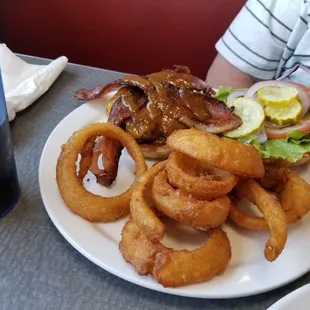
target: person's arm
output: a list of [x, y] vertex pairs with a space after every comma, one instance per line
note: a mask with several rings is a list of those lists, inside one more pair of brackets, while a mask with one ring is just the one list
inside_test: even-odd
[[208, 72], [206, 80], [207, 84], [213, 87], [223, 86], [224, 87], [243, 88], [247, 88], [254, 84], [258, 79], [253, 77], [246, 73], [240, 70], [227, 61], [221, 54], [217, 54], [217, 55], [210, 68]]
[[248, 0], [247, 2], [220, 40], [215, 44], [218, 54], [210, 68], [206, 79], [207, 83], [214, 87], [223, 86], [229, 86], [237, 88], [248, 87], [258, 80], [268, 80], [276, 78], [281, 70], [285, 58], [289, 57], [291, 48], [287, 47], [288, 42], [295, 24], [299, 17], [299, 8], [293, 0]]

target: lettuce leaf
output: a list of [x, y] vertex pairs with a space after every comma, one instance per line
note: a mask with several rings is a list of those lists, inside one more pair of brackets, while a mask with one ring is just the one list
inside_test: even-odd
[[304, 133], [298, 130], [297, 130], [290, 133], [289, 132], [288, 138], [287, 140], [291, 143], [298, 144], [298, 145], [302, 144], [302, 145], [310, 143], [309, 133]]
[[274, 157], [277, 158], [282, 158], [291, 162], [295, 162], [303, 157], [303, 155], [310, 151], [310, 142], [306, 142], [300, 141], [300, 144], [293, 143], [289, 140], [281, 139], [271, 139], [262, 145], [262, 149], [260, 151], [264, 158]]
[[295, 131], [289, 134], [288, 138], [284, 139], [267, 139], [269, 140], [261, 145], [258, 140], [256, 135], [240, 139], [241, 142], [250, 144], [257, 148], [260, 154], [264, 158], [271, 158], [269, 157], [277, 158], [281, 158], [286, 160], [290, 162], [295, 162], [303, 157], [306, 153], [310, 152], [310, 140], [305, 133], [299, 131]]
[[240, 138], [238, 140], [244, 143], [253, 145], [254, 146], [259, 150], [261, 148], [261, 144], [260, 144], [256, 135], [250, 135], [252, 136], [248, 136]]
[[300, 131], [300, 130], [296, 130], [291, 132], [288, 134], [288, 139], [291, 139], [289, 138], [296, 140], [298, 140], [304, 138], [306, 134]]
[[219, 88], [215, 95], [213, 96], [219, 100], [224, 101], [224, 103], [229, 95], [233, 90], [232, 88], [228, 88], [223, 87]]

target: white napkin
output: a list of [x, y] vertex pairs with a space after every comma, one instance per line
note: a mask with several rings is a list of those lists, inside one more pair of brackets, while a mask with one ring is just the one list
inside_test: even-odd
[[0, 67], [2, 75], [5, 96], [7, 105], [8, 115], [10, 121], [15, 118], [16, 113], [26, 108], [30, 105], [50, 88], [50, 87], [64, 69], [68, 62], [67, 58], [63, 56], [58, 58], [47, 65], [33, 65], [27, 63], [17, 56], [4, 44], [0, 44]]

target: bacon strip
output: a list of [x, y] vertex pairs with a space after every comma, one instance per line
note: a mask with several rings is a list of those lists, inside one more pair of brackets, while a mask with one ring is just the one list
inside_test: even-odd
[[91, 89], [81, 89], [75, 93], [74, 97], [78, 100], [90, 101], [91, 100], [102, 98], [114, 89], [118, 87], [127, 86], [131, 86], [139, 88], [145, 91], [152, 86], [145, 77], [129, 75], [128, 75], [120, 79], [112, 82], [106, 85], [100, 86], [96, 86], [95, 88]]
[[[105, 137], [99, 137], [96, 142], [94, 148], [93, 152], [93, 156], [91, 165], [89, 169], [96, 177], [98, 183], [104, 186], [109, 186], [113, 183], [116, 178], [118, 169], [119, 158], [120, 158], [123, 147], [117, 140], [112, 139]], [[130, 110], [129, 106], [124, 103], [124, 98], [127, 94], [124, 94], [115, 101], [112, 107], [109, 115], [108, 122], [120, 127], [123, 127], [125, 120], [129, 118], [132, 113]], [[135, 100], [138, 108], [140, 108], [146, 104], [147, 100], [143, 93], [135, 92], [132, 96], [131, 100]], [[98, 159], [102, 154], [102, 162], [104, 169], [99, 168], [98, 163]]]

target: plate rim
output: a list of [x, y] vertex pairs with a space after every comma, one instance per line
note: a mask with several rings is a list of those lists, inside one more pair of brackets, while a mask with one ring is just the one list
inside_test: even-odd
[[309, 293], [310, 291], [310, 283], [308, 283], [290, 292], [278, 300], [267, 309], [268, 310], [281, 310], [283, 306], [285, 306], [288, 302], [293, 301], [299, 297], [301, 293], [302, 294], [303, 294], [307, 292]]

